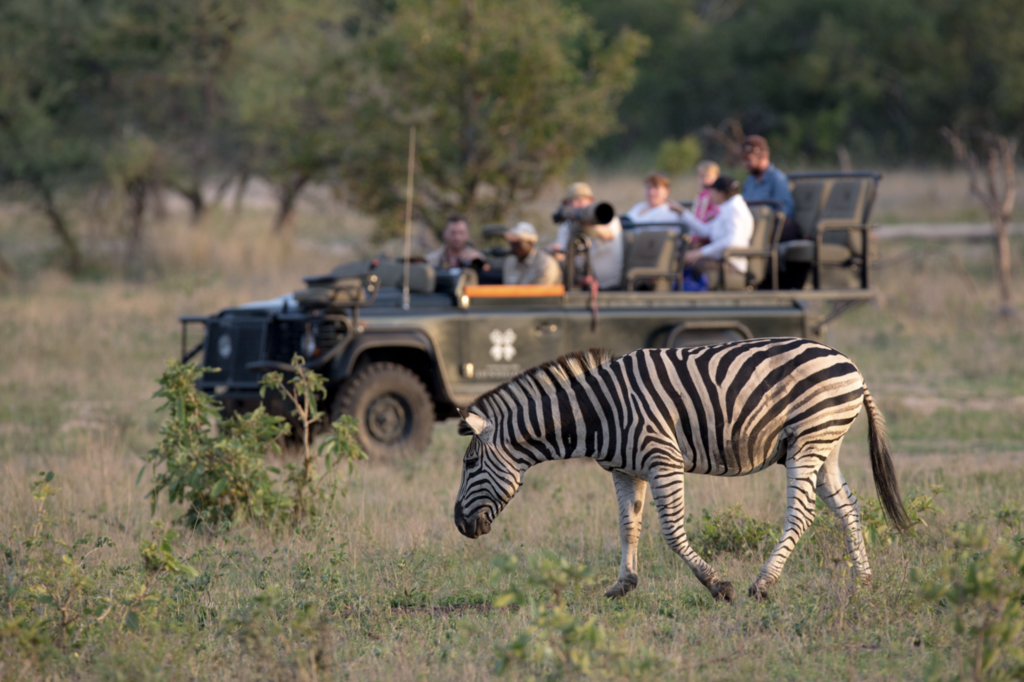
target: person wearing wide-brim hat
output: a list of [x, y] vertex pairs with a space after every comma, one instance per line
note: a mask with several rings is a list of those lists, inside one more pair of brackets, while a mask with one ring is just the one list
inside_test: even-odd
[[520, 222], [504, 234], [512, 252], [503, 262], [502, 273], [502, 284], [558, 284], [562, 282], [562, 272], [558, 263], [551, 255], [536, 247], [538, 234], [532, 223]]

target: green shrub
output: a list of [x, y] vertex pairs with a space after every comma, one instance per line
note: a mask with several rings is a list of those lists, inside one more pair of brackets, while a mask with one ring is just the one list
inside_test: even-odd
[[771, 552], [781, 535], [779, 527], [774, 524], [751, 517], [738, 504], [718, 513], [709, 512], [706, 508], [702, 512], [701, 523], [694, 534], [692, 543], [696, 551], [709, 561], [721, 553], [731, 553], [749, 557], [766, 558]]
[[[323, 441], [316, 452], [324, 464], [324, 472], [317, 476], [314, 470], [315, 459], [310, 442], [315, 427], [323, 420], [325, 413], [319, 409], [318, 398], [327, 398], [326, 377], [305, 368], [305, 359], [297, 353], [292, 357], [292, 365], [297, 371], [287, 382], [281, 372], [268, 372], [261, 380], [260, 395], [262, 399], [268, 390], [278, 391], [294, 408], [292, 414], [296, 419], [301, 431], [303, 458], [301, 466], [290, 463], [286, 465], [285, 485], [291, 490], [289, 495], [297, 520], [316, 512], [315, 502], [325, 498], [324, 482], [336, 481], [334, 465], [347, 460], [351, 475], [355, 461], [366, 458], [356, 439], [358, 423], [352, 416], [344, 415], [332, 424], [330, 433]], [[333, 499], [333, 494], [325, 496]]]
[[263, 458], [269, 451], [280, 452], [277, 439], [291, 429], [284, 418], [268, 414], [263, 405], [247, 415], [237, 414], [226, 420], [221, 418], [221, 404], [209, 395], [196, 389], [196, 380], [209, 369], [173, 361], [158, 381], [160, 388], [154, 396], [166, 401], [157, 411], [166, 411], [168, 416], [160, 430], [160, 442], [143, 458], [153, 466], [154, 478], [148, 495], [154, 512], [160, 493], [166, 491], [170, 503], [187, 503], [187, 509], [181, 521], [193, 528], [201, 523], [215, 526], [242, 519], [271, 519], [288, 501], [276, 491], [273, 479], [263, 463]]
[[[593, 584], [592, 569], [571, 563], [566, 559], [551, 552], [531, 557], [528, 561], [526, 587], [546, 593], [546, 598], [536, 599], [530, 590], [514, 586], [497, 597], [494, 604], [497, 608], [515, 604], [527, 610], [529, 626], [510, 643], [495, 648], [497, 656], [493, 671], [500, 675], [513, 668], [519, 668], [532, 680], [535, 676], [547, 680], [587, 678], [608, 679], [656, 679], [663, 670], [663, 661], [651, 655], [632, 656], [611, 644], [604, 627], [594, 618], [583, 620], [574, 614], [562, 595], [574, 585], [585, 587]], [[514, 556], [501, 556], [494, 559], [495, 576], [514, 573], [518, 563]]]
[[[862, 523], [866, 546], [890, 545], [900, 538], [900, 533], [890, 525], [888, 519], [877, 498], [870, 498], [861, 504]], [[915, 527], [928, 527], [926, 517], [933, 517], [945, 512], [935, 505], [935, 498], [948, 491], [941, 487], [932, 487], [930, 496], [922, 493], [910, 495], [903, 501], [909, 521], [909, 528], [906, 532], [912, 537], [916, 535]]]
[[[355, 439], [355, 422], [347, 416], [331, 425], [332, 432], [319, 447], [315, 458], [310, 443], [313, 431], [325, 414], [318, 407], [317, 396], [326, 396], [325, 378], [305, 368], [302, 356], [294, 356], [295, 375], [286, 381], [283, 374], [274, 371], [262, 377], [261, 398], [269, 390], [276, 390], [294, 407], [293, 414], [301, 431], [303, 458], [301, 465], [288, 463], [281, 482], [281, 469], [265, 466], [264, 457], [271, 452], [281, 454], [280, 439], [291, 432], [291, 424], [283, 417], [269, 414], [262, 404], [253, 412], [222, 419], [220, 402], [196, 388], [195, 382], [207, 369], [178, 362], [169, 363], [155, 396], [166, 400], [158, 411], [167, 411], [168, 417], [160, 429], [160, 443], [143, 458], [153, 466], [154, 478], [149, 494], [154, 512], [160, 493], [166, 491], [170, 502], [188, 505], [181, 522], [193, 527], [201, 524], [213, 528], [245, 520], [263, 522], [289, 517], [295, 523], [316, 511], [315, 501], [332, 498], [335, 488], [322, 485], [333, 478], [338, 463], [348, 460], [351, 472], [354, 461], [365, 458]], [[315, 469], [317, 457], [322, 461], [324, 470], [318, 476]]]
[[[947, 552], [944, 563], [934, 578], [928, 577], [918, 568], [912, 570], [911, 579], [918, 584], [925, 599], [936, 603], [953, 621], [955, 633], [963, 638], [963, 666], [951, 679], [976, 680], [1018, 680], [1024, 678], [1024, 645], [1021, 635], [1024, 625], [1024, 545], [994, 537], [985, 525], [960, 528], [953, 540], [953, 549]], [[948, 678], [940, 670], [937, 679]]]
[[[172, 604], [164, 593], [166, 579], [197, 576], [199, 572], [176, 557], [172, 546], [177, 534], [154, 523], [154, 539], [141, 542], [139, 563], [114, 571], [92, 556], [113, 544], [108, 537], [81, 536], [69, 542], [58, 538], [59, 532], [70, 527], [66, 519], [55, 519], [49, 514], [47, 501], [61, 490], [52, 486], [53, 472], [42, 472], [31, 488], [37, 510], [30, 526], [9, 525], [2, 542], [4, 590], [0, 591], [0, 679], [14, 679], [31, 670], [51, 679], [69, 676], [79, 665], [90, 663], [120, 637], [128, 637], [143, 627], [161, 629]], [[4, 666], [3, 661], [20, 661], [19, 666]]]
[[331, 627], [324, 618], [315, 616], [317, 610], [312, 602], [295, 603], [285, 597], [277, 586], [247, 600], [235, 614], [227, 619], [220, 633], [230, 635], [241, 647], [251, 664], [255, 665], [262, 679], [282, 680], [286, 679], [303, 680], [324, 679], [323, 675], [330, 672], [332, 665]]

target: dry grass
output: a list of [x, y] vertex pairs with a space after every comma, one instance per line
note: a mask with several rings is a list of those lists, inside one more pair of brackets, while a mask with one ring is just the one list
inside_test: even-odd
[[[1021, 321], [999, 319], [988, 247], [886, 243], [877, 277], [885, 303], [860, 309], [831, 324], [827, 340], [856, 360], [890, 420], [904, 491], [948, 487], [938, 501], [945, 513], [915, 539], [868, 551], [878, 579], [870, 589], [853, 591], [836, 535], [818, 532], [802, 540], [770, 604], [716, 605], [659, 537], [654, 513], [648, 508], [642, 540], [640, 590], [621, 602], [608, 602], [599, 595], [618, 571], [618, 537], [611, 479], [590, 462], [551, 463], [527, 476], [525, 486], [485, 538], [470, 542], [457, 533], [451, 519], [464, 441], [445, 423], [423, 457], [391, 465], [365, 464], [325, 521], [292, 531], [241, 527], [217, 536], [185, 532], [176, 549], [210, 578], [209, 586], [166, 631], [121, 632], [70, 674], [77, 678], [188, 679], [301, 678], [301, 668], [283, 664], [285, 645], [324, 649], [328, 679], [491, 679], [492, 646], [508, 642], [526, 627], [527, 613], [485, 608], [509, 580], [491, 581], [490, 559], [502, 553], [521, 557], [547, 548], [597, 569], [600, 585], [568, 595], [574, 613], [598, 618], [629, 653], [651, 652], [667, 660], [671, 678], [767, 680], [781, 678], [920, 679], [933, 656], [940, 666], [958, 666], [961, 644], [942, 612], [921, 603], [907, 577], [910, 566], [934, 570], [954, 522], [983, 521], [996, 530], [990, 513], [1004, 504], [1024, 508], [1020, 405], [1024, 375]], [[75, 281], [46, 269], [0, 295], [0, 524], [0, 541], [32, 520], [29, 480], [40, 470], [54, 470], [61, 493], [52, 500], [63, 539], [107, 535], [115, 542], [88, 559], [98, 576], [139, 562], [138, 542], [150, 534], [146, 479], [136, 486], [141, 454], [153, 445], [161, 416], [154, 413], [154, 379], [179, 349], [178, 314], [207, 312], [248, 300], [272, 297], [300, 285], [300, 276], [328, 268], [342, 258], [322, 248], [335, 239], [325, 219], [318, 226], [301, 222], [291, 251], [266, 236], [264, 222], [215, 225], [203, 232], [176, 223], [153, 235], [157, 267], [142, 281]], [[754, 516], [780, 522], [784, 508], [784, 471], [733, 480], [690, 477], [687, 503], [691, 515], [739, 503]], [[229, 635], [226, 620], [251, 606], [254, 598], [276, 591], [283, 597], [282, 617], [310, 602], [321, 630], [253, 650]], [[871, 497], [864, 428], [859, 422], [844, 446], [843, 469], [854, 488]], [[757, 574], [757, 561], [727, 555], [716, 563], [726, 577], [744, 587]], [[0, 661], [0, 678], [18, 676], [21, 661]], [[182, 512], [160, 502], [155, 518], [170, 522]], [[608, 196], [630, 185], [611, 179]], [[1024, 280], [1017, 278], [1017, 292], [1024, 301]]]

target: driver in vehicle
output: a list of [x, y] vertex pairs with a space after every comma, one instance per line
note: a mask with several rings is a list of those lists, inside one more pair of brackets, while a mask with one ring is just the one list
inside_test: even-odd
[[547, 285], [560, 284], [562, 280], [562, 270], [553, 256], [537, 248], [538, 235], [534, 226], [526, 222], [520, 222], [504, 234], [512, 252], [503, 262], [502, 284], [532, 284]]
[[424, 258], [428, 264], [437, 269], [461, 268], [468, 267], [475, 261], [482, 261], [487, 258], [483, 253], [469, 245], [470, 234], [467, 221], [462, 215], [454, 214], [447, 219], [446, 224], [442, 237], [444, 243], [442, 247], [426, 254]]
[[[584, 230], [591, 240], [590, 261], [594, 276], [601, 290], [618, 288], [622, 281], [624, 251], [621, 224], [617, 215], [607, 225], [584, 225]], [[577, 182], [570, 185], [563, 203], [571, 208], [585, 208], [594, 203], [596, 199], [590, 186], [584, 182]], [[563, 222], [558, 228], [555, 241], [547, 247], [549, 252], [562, 255], [568, 249], [573, 233], [573, 225], [569, 222]]]

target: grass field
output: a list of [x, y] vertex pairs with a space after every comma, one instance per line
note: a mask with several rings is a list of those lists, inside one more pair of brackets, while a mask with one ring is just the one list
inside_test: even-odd
[[[832, 323], [826, 341], [855, 359], [888, 419], [904, 496], [945, 488], [934, 501], [942, 510], [909, 537], [868, 548], [876, 580], [868, 587], [854, 588], [836, 526], [827, 518], [804, 535], [769, 603], [716, 604], [662, 540], [649, 504], [640, 543], [640, 587], [624, 600], [609, 601], [600, 596], [616, 577], [620, 552], [611, 478], [591, 462], [553, 463], [528, 474], [523, 488], [485, 537], [471, 542], [456, 532], [451, 516], [465, 443], [451, 422], [438, 426], [430, 449], [415, 459], [387, 464], [364, 462], [328, 515], [294, 529], [239, 526], [213, 535], [181, 528], [172, 552], [199, 571], [199, 577], [145, 577], [139, 548], [158, 520], [170, 526], [183, 511], [161, 500], [152, 516], [139, 456], [154, 445], [162, 416], [155, 412], [155, 379], [179, 348], [178, 316], [279, 294], [300, 285], [300, 276], [328, 268], [339, 256], [312, 245], [326, 241], [326, 226], [302, 228], [288, 251], [256, 234], [265, 226], [244, 221], [233, 228], [218, 223], [203, 232], [173, 225], [152, 238], [161, 266], [137, 283], [103, 275], [73, 281], [37, 260], [35, 272], [0, 294], [0, 528], [7, 590], [0, 613], [0, 679], [319, 679], [482, 680], [494, 678], [495, 647], [509, 644], [533, 623], [530, 610], [490, 606], [510, 586], [528, 584], [527, 558], [547, 550], [594, 569], [597, 583], [566, 591], [569, 614], [602, 625], [614, 656], [597, 657], [592, 676], [714, 680], [950, 678], [973, 661], [974, 645], [954, 630], [954, 607], [923, 598], [909, 572], [937, 576], [962, 524], [982, 524], [991, 538], [1018, 535], [1024, 502], [1024, 322], [999, 318], [989, 245], [885, 242], [876, 281], [884, 297]], [[29, 556], [62, 594], [114, 603], [107, 621], [73, 641], [27, 632], [9, 606]], [[712, 518], [734, 504], [755, 518], [780, 524], [784, 510], [785, 471], [777, 470], [734, 481], [690, 476], [687, 487], [691, 534], [700, 534], [703, 509]], [[843, 444], [843, 472], [863, 499], [873, 497], [863, 419]], [[52, 538], [27, 549], [39, 508], [30, 488], [39, 471], [53, 471], [58, 492], [45, 502]], [[713, 564], [743, 589], [755, 577], [761, 560], [756, 549], [745, 553], [718, 552]], [[504, 554], [519, 558], [518, 567], [498, 576], [491, 561]], [[543, 671], [515, 666], [504, 677], [518, 680]], [[56, 615], [59, 609], [40, 596], [36, 613]], [[1010, 653], [1023, 647], [1019, 631], [1007, 640]], [[66, 550], [78, 574], [61, 565]], [[1024, 278], [1017, 277], [1018, 300], [1024, 300]], [[527, 593], [543, 600], [545, 591], [530, 586]]]

